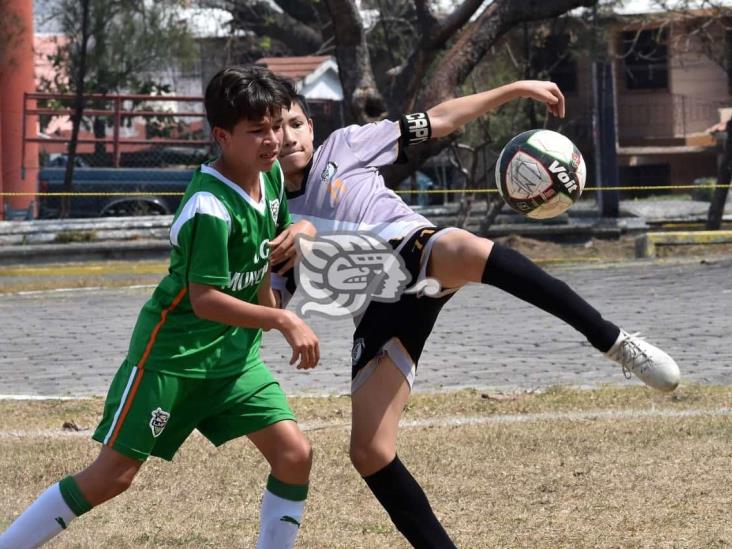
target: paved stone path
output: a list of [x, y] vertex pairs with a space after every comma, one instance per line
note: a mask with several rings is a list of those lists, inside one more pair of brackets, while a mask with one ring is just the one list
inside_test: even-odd
[[[547, 314], [493, 288], [478, 285], [465, 288], [446, 306], [425, 349], [414, 389], [434, 390], [464, 387], [503, 389], [533, 389], [558, 384], [590, 386], [605, 383], [624, 383], [622, 374], [570, 328]], [[732, 384], [732, 258], [703, 263], [698, 261], [652, 262], [553, 268], [548, 270], [568, 283], [610, 319], [630, 331], [641, 331], [677, 359], [686, 382]], [[53, 292], [0, 296], [0, 395], [103, 395], [125, 352], [137, 312], [151, 292], [150, 287]], [[351, 322], [316, 318], [310, 322], [322, 340], [322, 362], [315, 371], [301, 372], [288, 366], [290, 351], [280, 333], [271, 332], [264, 335], [263, 356], [289, 394], [346, 394], [349, 388]]]

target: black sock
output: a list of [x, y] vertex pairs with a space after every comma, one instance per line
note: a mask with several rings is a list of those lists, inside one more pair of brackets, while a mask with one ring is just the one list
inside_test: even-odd
[[602, 318], [601, 314], [578, 295], [565, 283], [551, 276], [523, 255], [505, 246], [494, 244], [483, 273], [482, 282], [499, 288], [561, 319], [583, 334], [594, 347], [604, 353], [612, 347], [620, 332], [616, 325]]
[[454, 548], [455, 546], [434, 514], [424, 491], [396, 455], [391, 463], [375, 473], [367, 477], [363, 477], [372, 492], [388, 513], [391, 519], [397, 528], [415, 548]]

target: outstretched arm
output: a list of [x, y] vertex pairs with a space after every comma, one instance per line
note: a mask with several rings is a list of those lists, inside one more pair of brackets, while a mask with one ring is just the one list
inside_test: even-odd
[[522, 98], [529, 98], [545, 104], [554, 116], [565, 117], [565, 99], [558, 86], [552, 82], [527, 80], [515, 82], [483, 92], [449, 100], [439, 104], [427, 111], [429, 118], [432, 138], [439, 138], [450, 134], [471, 121], [515, 99]]

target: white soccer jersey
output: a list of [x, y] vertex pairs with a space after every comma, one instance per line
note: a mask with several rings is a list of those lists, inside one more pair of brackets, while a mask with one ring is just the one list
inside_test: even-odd
[[362, 126], [354, 125], [333, 132], [316, 151], [302, 188], [287, 195], [290, 212], [295, 220], [305, 218], [314, 224], [320, 233], [351, 231], [369, 232], [387, 240], [405, 236], [417, 228], [434, 225], [423, 216], [415, 212], [393, 191], [387, 188], [378, 168], [395, 162], [399, 151], [398, 144], [401, 135], [399, 123], [386, 120]]

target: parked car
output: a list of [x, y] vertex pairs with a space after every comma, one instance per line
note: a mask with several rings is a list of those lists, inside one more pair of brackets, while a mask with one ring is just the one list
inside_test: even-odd
[[[78, 167], [74, 169], [72, 192], [82, 194], [71, 197], [69, 217], [130, 216], [135, 215], [164, 215], [174, 213], [193, 174], [193, 169], [155, 169]], [[65, 167], [48, 167], [40, 169], [38, 189], [40, 193], [62, 192], [65, 173]], [[39, 214], [41, 218], [58, 217], [61, 206], [61, 196], [39, 196]]]

